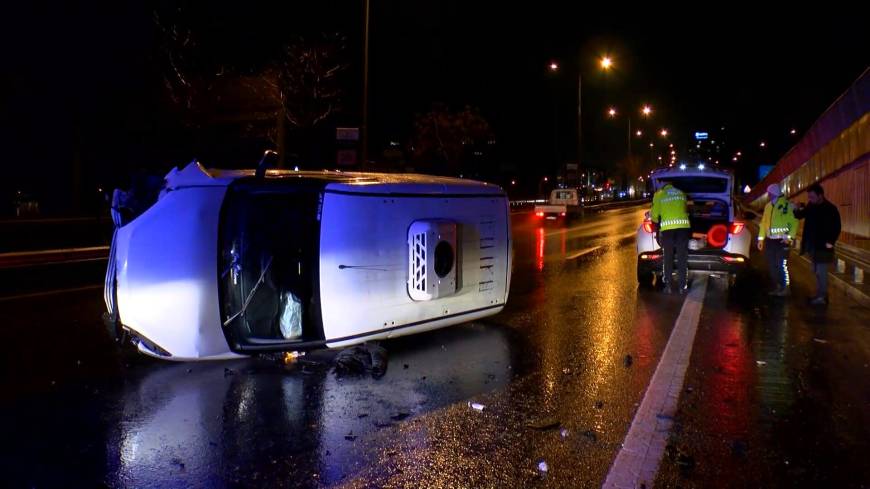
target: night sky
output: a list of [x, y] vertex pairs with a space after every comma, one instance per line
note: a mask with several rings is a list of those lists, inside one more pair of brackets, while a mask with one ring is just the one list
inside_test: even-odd
[[[625, 154], [625, 119], [607, 120], [604, 112], [609, 105], [636, 113], [642, 103], [650, 103], [656, 112], [644, 130], [668, 128], [678, 149], [687, 146], [692, 131], [725, 128], [728, 151], [742, 150], [747, 164], [772, 163], [796, 141], [787, 131], [803, 132], [870, 64], [865, 18], [855, 4], [822, 10], [799, 7], [763, 13], [752, 8], [701, 3], [674, 10], [636, 8], [627, 4], [611, 11], [541, 2], [513, 6], [503, 2], [417, 2], [373, 0], [371, 17], [370, 116], [372, 156], [392, 141], [407, 142], [414, 116], [440, 101], [452, 108], [478, 107], [495, 130], [500, 161], [520, 177], [554, 170], [554, 146], [562, 162], [576, 159], [576, 85], [578, 68], [583, 76], [584, 162], [606, 169]], [[108, 3], [100, 6], [18, 5], [7, 9], [2, 30], [3, 62], [0, 77], [5, 178], [2, 199], [18, 188], [35, 194], [68, 193], [72, 182], [71, 159], [77, 153], [82, 160], [81, 188], [112, 184], [137, 168], [163, 169], [208, 152], [187, 139], [165, 106], [153, 12], [175, 8], [170, 3], [133, 7]], [[182, 5], [200, 19], [211, 50], [232, 59], [265, 59], [285, 41], [303, 33], [340, 32], [346, 36], [343, 109], [328, 125], [354, 125], [358, 120], [361, 91], [361, 2], [319, 2], [314, 6], [249, 7], [205, 2]], [[615, 68], [604, 75], [595, 63], [603, 53], [613, 57]], [[561, 64], [556, 75], [546, 69], [551, 60]], [[757, 149], [760, 140], [769, 142], [766, 151]], [[235, 166], [251, 166], [256, 156]], [[637, 144], [639, 153], [648, 141]]]

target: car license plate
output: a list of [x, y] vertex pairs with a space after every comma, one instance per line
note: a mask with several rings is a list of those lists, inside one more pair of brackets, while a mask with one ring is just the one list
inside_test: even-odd
[[547, 216], [546, 219], [551, 220], [555, 220], [557, 219], [556, 216]]
[[701, 240], [697, 239], [691, 239], [689, 242], [689, 249], [692, 250], [699, 250], [704, 247], [703, 246], [703, 242]]

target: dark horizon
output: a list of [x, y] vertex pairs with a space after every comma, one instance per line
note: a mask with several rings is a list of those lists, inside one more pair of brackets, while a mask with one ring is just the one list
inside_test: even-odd
[[[858, 15], [818, 12], [782, 21], [784, 13], [675, 11], [640, 12], [626, 20], [624, 13], [590, 13], [540, 4], [525, 10], [499, 10], [496, 4], [466, 6], [455, 1], [423, 6], [391, 1], [372, 5], [370, 53], [370, 159], [377, 159], [393, 140], [407, 146], [415, 116], [440, 103], [457, 110], [467, 106], [478, 107], [496, 135], [496, 159], [503, 173], [530, 178], [557, 172], [557, 164], [576, 160], [576, 89], [579, 59], [583, 77], [583, 164], [610, 171], [626, 154], [625, 112], [648, 102], [655, 110], [633, 152], [646, 155], [650, 131], [668, 128], [671, 140], [682, 152], [694, 131], [726, 128], [727, 152], [743, 151], [745, 165], [774, 164], [812, 123], [869, 66]], [[160, 39], [155, 28], [155, 9], [135, 6], [91, 7], [59, 7], [51, 12], [17, 4], [8, 18], [17, 20], [5, 30], [4, 44], [10, 52], [3, 73], [4, 132], [10, 152], [4, 196], [18, 188], [33, 192], [68, 192], [73, 154], [81, 159], [80, 181], [86, 195], [94, 186], [115, 184], [137, 169], [162, 170], [197, 157], [232, 166], [252, 166], [261, 148], [238, 147], [236, 152], [215, 150], [212, 140], [195, 140], [196, 131], [184, 127], [166, 104], [165, 82], [159, 60]], [[334, 2], [300, 11], [292, 7], [185, 6], [209, 50], [232, 62], [249, 64], [265, 58], [296, 35], [338, 32], [345, 36], [342, 110], [322, 125], [327, 138], [333, 127], [360, 123], [362, 8]], [[614, 58], [614, 68], [603, 74], [595, 64], [604, 53]], [[618, 118], [609, 120], [604, 113], [609, 106], [618, 107]], [[555, 75], [546, 68], [552, 60], [561, 66]]]

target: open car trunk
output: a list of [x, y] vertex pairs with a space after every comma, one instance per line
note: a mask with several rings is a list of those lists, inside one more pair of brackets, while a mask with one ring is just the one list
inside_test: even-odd
[[241, 180], [229, 187], [221, 213], [219, 249], [219, 272], [221, 319], [229, 345], [236, 351], [262, 350], [323, 339], [317, 296], [317, 273], [319, 261], [319, 245], [320, 225], [317, 214], [321, 188], [311, 185], [253, 182]]

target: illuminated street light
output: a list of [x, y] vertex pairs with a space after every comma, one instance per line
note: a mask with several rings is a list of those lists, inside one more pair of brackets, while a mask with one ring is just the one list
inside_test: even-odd
[[742, 156], [742, 152], [740, 151], [739, 151], [735, 154], [739, 157], [740, 156]]
[[544, 182], [548, 182], [548, 177], [546, 176], [543, 178]]
[[648, 116], [651, 114], [652, 110], [652, 108], [648, 105], [644, 105], [642, 109], [642, 113], [644, 116]]
[[667, 137], [668, 133], [667, 129], [662, 129], [660, 133], [662, 137]]
[[640, 130], [639, 129], [636, 133], [637, 137], [641, 137], [642, 135], [642, 131]]
[[653, 142], [652, 144], [651, 142], [649, 145], [650, 148], [653, 148], [654, 146]]
[[790, 132], [791, 135], [795, 135], [796, 133], [796, 129], [791, 129]]
[[549, 66], [550, 71], [554, 71], [552, 72], [558, 71], [559, 67], [559, 65], [555, 62], [551, 62]]
[[732, 160], [735, 162], [739, 159], [735, 156]]
[[601, 58], [600, 63], [602, 69], [607, 70], [611, 68], [613, 63], [612, 64], [612, 60], [609, 56], [605, 56]]
[[766, 147], [766, 144], [763, 140], [760, 144], [760, 147]]
[[615, 116], [617, 112], [615, 108], [611, 107], [608, 111], [608, 115], [611, 117], [613, 117]]

